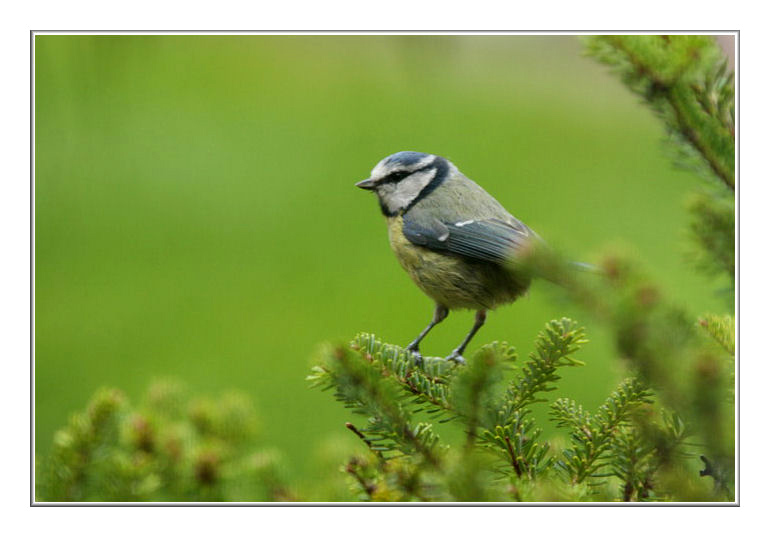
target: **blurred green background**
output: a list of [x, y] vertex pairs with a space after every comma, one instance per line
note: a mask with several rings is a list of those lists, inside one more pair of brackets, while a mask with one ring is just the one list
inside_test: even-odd
[[[659, 283], [694, 314], [724, 309], [713, 285], [684, 260], [687, 192], [698, 186], [696, 177], [674, 169], [661, 146], [663, 131], [651, 113], [597, 63], [583, 57], [577, 36], [36, 36], [35, 45], [35, 452], [48, 455], [53, 433], [100, 385], [116, 386], [136, 397], [153, 377], [177, 376], [199, 394], [233, 388], [250, 393], [261, 412], [265, 441], [286, 453], [287, 473], [296, 483], [313, 481], [335, 470], [318, 468], [312, 457], [318, 446], [350, 435], [342, 425], [351, 416], [326, 393], [309, 390], [305, 380], [317, 344], [369, 330], [394, 343], [405, 344], [429, 321], [433, 305], [409, 280], [389, 250], [385, 225], [374, 197], [353, 187], [384, 156], [403, 149], [443, 154], [550, 242], [579, 259], [589, 260], [608, 245], [626, 245], [644, 260]], [[494, 312], [471, 346], [505, 338], [526, 355], [545, 320], [568, 315], [584, 320], [592, 341], [581, 354], [589, 366], [566, 372], [559, 395], [572, 397], [591, 409], [601, 403], [621, 377], [605, 332], [537, 283], [528, 298]], [[469, 329], [473, 314], [461, 311], [437, 328], [421, 346], [427, 355], [446, 355]]]

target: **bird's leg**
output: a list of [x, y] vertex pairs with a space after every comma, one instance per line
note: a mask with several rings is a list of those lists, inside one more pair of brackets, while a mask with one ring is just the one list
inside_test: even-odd
[[413, 353], [418, 364], [422, 362], [422, 357], [419, 351], [419, 344], [434, 326], [441, 322], [448, 316], [449, 310], [444, 306], [440, 304], [437, 304], [431, 321], [428, 325], [406, 348], [409, 351]]
[[471, 340], [479, 329], [484, 325], [486, 318], [486, 310], [480, 310], [476, 312], [475, 319], [473, 326], [460, 345], [452, 351], [452, 353], [445, 360], [457, 362], [459, 364], [465, 364], [466, 362], [462, 355]]

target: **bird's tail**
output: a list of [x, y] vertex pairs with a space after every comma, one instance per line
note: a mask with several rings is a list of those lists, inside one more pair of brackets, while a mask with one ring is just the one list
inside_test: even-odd
[[570, 261], [569, 264], [576, 269], [582, 271], [589, 272], [597, 274], [601, 274], [602, 273], [601, 269], [597, 266], [589, 263], [574, 261]]
[[570, 281], [570, 277], [586, 272], [597, 275], [604, 275], [604, 270], [599, 266], [588, 263], [570, 260], [564, 257], [541, 241], [531, 243], [527, 250], [523, 250], [523, 257], [512, 260], [511, 266], [514, 270], [525, 273], [534, 278], [540, 278], [556, 284], [563, 284]]

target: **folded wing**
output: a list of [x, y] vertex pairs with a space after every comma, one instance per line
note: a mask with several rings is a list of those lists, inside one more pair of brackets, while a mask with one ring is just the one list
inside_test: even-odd
[[407, 213], [404, 217], [403, 234], [414, 244], [438, 251], [443, 251], [478, 260], [499, 263], [511, 260], [526, 245], [533, 239], [534, 235], [525, 225], [512, 217], [509, 221], [498, 219], [469, 220], [454, 222], [446, 222], [436, 219], [421, 218]]

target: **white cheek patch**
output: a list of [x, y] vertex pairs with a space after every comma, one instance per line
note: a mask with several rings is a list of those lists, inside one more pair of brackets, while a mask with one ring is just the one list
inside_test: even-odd
[[382, 191], [382, 200], [391, 212], [396, 212], [407, 207], [420, 193], [430, 182], [436, 174], [437, 169], [433, 168], [428, 171], [416, 172], [403, 180], [387, 191]]

